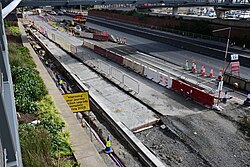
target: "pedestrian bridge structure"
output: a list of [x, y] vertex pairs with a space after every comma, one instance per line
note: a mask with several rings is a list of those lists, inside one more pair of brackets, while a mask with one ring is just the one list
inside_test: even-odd
[[[62, 6], [83, 5], [91, 5], [122, 4], [154, 4], [151, 6], [146, 6], [149, 7], [161, 6], [173, 6], [171, 7], [178, 6], [188, 6], [186, 7], [195, 6], [210, 6], [225, 7], [246, 8], [250, 8], [250, 0], [22, 0], [19, 6]], [[11, 3], [11, 0], [6, 0], [7, 2], [10, 1]]]
[[[224, 13], [224, 11], [233, 9], [242, 10], [246, 10], [250, 9], [250, 0], [22, 0], [20, 4], [19, 3], [19, 7], [26, 6], [64, 6], [85, 5], [99, 5], [120, 4], [135, 4], [137, 9], [140, 11], [147, 11], [152, 8], [172, 7], [172, 12], [175, 16], [178, 12], [178, 8], [181, 7], [195, 7], [197, 6], [202, 7], [209, 6], [214, 7], [214, 9], [218, 18], [219, 18], [223, 17]], [[149, 5], [143, 5], [145, 4], [151, 4]]]

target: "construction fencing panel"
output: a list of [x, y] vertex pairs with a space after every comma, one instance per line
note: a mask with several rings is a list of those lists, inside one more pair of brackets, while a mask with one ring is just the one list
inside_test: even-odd
[[106, 56], [106, 49], [104, 49], [96, 45], [94, 45], [94, 51], [99, 54], [102, 55]]
[[118, 81], [122, 83], [123, 81], [123, 75], [122, 71], [118, 70], [117, 68], [112, 67], [111, 66], [110, 73], [112, 77], [113, 78], [114, 78]]
[[173, 89], [178, 91], [185, 95], [186, 95], [192, 98], [198, 102], [199, 102], [205, 105], [212, 106], [214, 103], [214, 96], [211, 95], [205, 92], [204, 91], [197, 88], [193, 87], [188, 84], [178, 80], [174, 79], [172, 79], [172, 87]]
[[107, 50], [106, 52], [106, 56], [110, 59], [117, 63], [118, 64], [122, 65], [123, 63], [123, 57], [120, 55], [111, 51]]
[[138, 94], [139, 92], [139, 85], [138, 81], [137, 81], [131, 77], [127, 75], [123, 75], [123, 84], [129, 88], [129, 89], [134, 91], [134, 92]]
[[106, 63], [102, 61], [99, 60], [98, 66], [100, 69], [102, 71], [108, 75], [111, 74], [109, 72], [110, 66]]

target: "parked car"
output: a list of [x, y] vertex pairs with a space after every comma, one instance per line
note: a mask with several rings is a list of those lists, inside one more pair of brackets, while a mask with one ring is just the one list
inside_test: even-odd
[[74, 30], [78, 31], [82, 31], [82, 30], [81, 26], [77, 25], [74, 27]]
[[51, 11], [50, 14], [52, 15], [56, 15], [58, 14], [54, 11]]
[[207, 15], [210, 17], [215, 17], [217, 15], [213, 12], [209, 12]]
[[64, 15], [64, 12], [60, 11], [58, 11], [57, 14], [60, 15]]
[[240, 14], [239, 19], [250, 19], [250, 12], [244, 12], [246, 13], [241, 13], [241, 16]]

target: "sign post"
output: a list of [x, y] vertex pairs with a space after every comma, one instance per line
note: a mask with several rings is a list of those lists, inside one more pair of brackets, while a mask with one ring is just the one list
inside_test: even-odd
[[89, 121], [90, 137], [92, 142], [92, 136], [90, 122], [90, 109], [89, 100], [89, 96], [88, 92], [82, 92], [78, 93], [64, 94], [63, 96], [65, 100], [71, 109], [73, 113], [81, 112], [84, 111], [88, 111]]
[[64, 94], [63, 96], [65, 100], [71, 109], [73, 113], [78, 112], [85, 111], [89, 111], [90, 109], [89, 101], [88, 92], [82, 92], [78, 93]]
[[231, 55], [230, 68], [230, 72], [232, 73], [237, 72], [239, 76], [240, 68], [239, 55], [237, 54], [233, 54]]

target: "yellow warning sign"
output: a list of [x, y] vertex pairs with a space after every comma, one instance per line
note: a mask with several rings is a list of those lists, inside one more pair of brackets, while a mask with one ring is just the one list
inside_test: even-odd
[[69, 106], [71, 108], [72, 112], [78, 112], [91, 110], [90, 109], [89, 101], [88, 92], [80, 92], [80, 93], [64, 94], [64, 98]]

